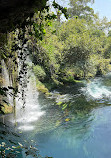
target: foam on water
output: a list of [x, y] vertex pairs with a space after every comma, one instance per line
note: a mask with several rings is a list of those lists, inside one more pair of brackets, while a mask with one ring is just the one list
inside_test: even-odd
[[22, 125], [24, 126], [19, 126], [18, 129], [21, 130], [27, 131], [34, 130], [34, 126], [28, 125]]
[[111, 96], [111, 88], [104, 85], [101, 78], [97, 79], [99, 78], [97, 78], [95, 79], [91, 82], [86, 85], [86, 87], [82, 88], [82, 92], [83, 91], [85, 95], [88, 95], [86, 96], [94, 99], [101, 99], [105, 97], [106, 98], [110, 98]]

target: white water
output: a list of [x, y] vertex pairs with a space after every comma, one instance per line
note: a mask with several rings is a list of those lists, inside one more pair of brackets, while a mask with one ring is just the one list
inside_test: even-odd
[[36, 127], [33, 124], [33, 122], [37, 121], [45, 112], [43, 111], [41, 111], [38, 100], [38, 97], [39, 93], [36, 88], [36, 83], [34, 75], [32, 80], [31, 78], [28, 84], [27, 83], [27, 88], [25, 93], [26, 95], [26, 103], [24, 108], [23, 105], [23, 104], [21, 100], [17, 101], [15, 102], [17, 102], [16, 109], [16, 123], [18, 123], [18, 129], [23, 130], [32, 130]]
[[[45, 112], [41, 110], [38, 100], [39, 93], [38, 92], [36, 88], [36, 81], [34, 75], [32, 80], [31, 78], [29, 82], [27, 85], [27, 89], [25, 89], [26, 99], [26, 105], [23, 109], [23, 104], [22, 100], [18, 100], [18, 97], [16, 100], [16, 114], [15, 121], [14, 120], [15, 119], [11, 118], [11, 122], [15, 123], [15, 122], [19, 125], [17, 126], [19, 130], [25, 130], [25, 131], [29, 130], [33, 130], [36, 128], [34, 122], [37, 122], [40, 118], [42, 116], [46, 113]], [[94, 99], [101, 99], [105, 97], [106, 98], [111, 98], [111, 88], [104, 85], [101, 78], [97, 78], [95, 79], [89, 83], [87, 83], [85, 87], [81, 89], [84, 94], [89, 98]], [[4, 68], [3, 72], [4, 80], [4, 86], [9, 86], [10, 84], [8, 72], [4, 63], [3, 61]], [[57, 98], [56, 101], [58, 102], [62, 101], [63, 102], [69, 99], [69, 95], [60, 95], [53, 93], [55, 94], [51, 96], [54, 98], [58, 97]]]
[[[24, 108], [23, 106], [23, 102], [21, 98], [21, 93], [20, 96], [16, 98], [16, 113], [14, 114], [14, 118], [11, 117], [10, 120], [11, 122], [15, 124], [15, 123], [18, 124], [18, 129], [23, 130], [32, 130], [36, 127], [33, 124], [33, 122], [37, 121], [45, 112], [43, 110], [42, 112], [39, 105], [38, 98], [39, 92], [37, 91], [36, 84], [36, 80], [34, 75], [32, 74], [33, 77], [29, 79], [29, 83], [27, 83], [27, 88], [23, 89], [25, 90], [25, 95], [26, 95], [25, 99], [26, 103]], [[6, 66], [4, 61], [2, 61], [2, 72], [3, 82], [3, 86], [9, 88], [7, 87], [13, 85], [9, 79], [9, 74]], [[8, 102], [11, 104], [9, 105], [13, 105], [13, 96], [10, 96], [8, 93], [7, 98], [8, 96]], [[20, 90], [20, 85], [19, 88]]]
[[103, 78], [97, 78], [95, 79], [89, 83], [87, 84], [85, 88], [82, 88], [83, 93], [89, 98], [94, 99], [101, 99], [105, 97], [105, 98], [109, 98], [110, 100], [111, 94], [111, 87], [108, 87], [103, 84], [102, 79]]
[[[36, 83], [34, 75], [33, 77], [28, 84], [27, 90], [26, 93], [26, 106], [25, 108], [21, 107], [23, 106], [22, 102], [19, 101], [17, 107], [17, 112], [16, 121], [18, 124], [18, 129], [21, 130], [34, 130], [32, 129], [36, 128], [34, 122], [37, 122], [40, 118], [42, 116], [46, 113], [45, 112], [41, 110], [38, 100], [38, 96], [39, 94], [37, 90], [36, 89]], [[110, 98], [111, 96], [111, 88], [104, 85], [102, 81], [102, 78], [97, 78], [95, 79], [89, 83], [88, 82], [84, 88], [82, 88], [82, 93], [83, 93], [88, 97], [86, 98], [95, 99]], [[57, 98], [58, 101], [64, 100], [64, 97], [67, 98], [66, 95], [62, 96], [60, 95], [56, 95], [60, 97]], [[57, 96], [52, 96], [55, 97]]]
[[1, 66], [2, 64], [2, 72], [3, 82], [3, 86], [8, 87], [10, 84], [8, 71], [6, 65], [4, 61], [2, 60], [1, 64], [2, 62]]

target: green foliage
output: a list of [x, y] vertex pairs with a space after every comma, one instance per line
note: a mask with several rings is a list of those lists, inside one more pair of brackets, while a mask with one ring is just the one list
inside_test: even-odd
[[42, 65], [46, 74], [46, 78], [51, 79], [57, 85], [58, 85], [62, 82], [71, 82], [75, 83], [75, 79], [87, 78], [94, 77], [100, 70], [102, 74], [104, 74], [111, 70], [110, 69], [110, 36], [107, 37], [105, 33], [105, 27], [106, 29], [109, 25], [105, 19], [101, 21], [96, 17], [95, 16], [96, 20], [95, 21], [91, 21], [93, 20], [88, 21], [85, 19], [71, 19], [66, 22], [60, 24], [58, 21], [50, 20], [48, 22], [51, 26], [47, 26], [44, 21], [44, 24], [46, 32], [46, 33], [42, 41], [38, 41], [37, 43], [37, 47], [38, 51], [33, 53], [32, 55], [34, 60], [34, 64], [37, 64]]
[[83, 18], [89, 20], [91, 20], [94, 15], [94, 11], [90, 6], [89, 8], [88, 3], [94, 3], [94, 1], [90, 0], [70, 0], [69, 2], [70, 8], [68, 8], [68, 12], [69, 12], [71, 19], [72, 17]]
[[54, 1], [56, 0], [54, 0], [52, 5], [53, 5], [54, 8], [59, 10], [60, 11], [65, 15], [66, 19], [68, 19], [68, 17], [67, 8], [65, 7], [60, 6], [59, 4]]
[[[111, 63], [107, 60], [108, 61], [102, 59], [104, 59], [104, 54], [106, 50], [107, 46], [106, 43], [108, 43], [107, 41], [107, 37], [104, 32], [104, 30], [99, 30], [99, 26], [101, 23], [102, 22], [99, 23], [99, 21], [95, 24], [91, 22], [87, 22], [87, 20], [81, 19], [72, 19], [65, 23], [61, 26], [61, 27], [59, 31], [59, 37], [60, 41], [64, 41], [64, 48], [62, 54], [64, 64], [65, 65], [60, 68], [65, 69], [72, 69], [73, 75], [76, 78], [85, 78], [94, 76], [98, 70], [97, 69], [98, 66], [101, 65], [100, 62], [101, 60], [104, 64], [101, 67], [103, 66], [102, 70], [104, 69], [106, 71], [102, 71], [103, 75], [105, 73], [110, 70], [109, 67], [111, 66], [107, 66]], [[107, 71], [105, 67], [108, 67]], [[66, 75], [67, 76], [66, 72], [64, 71]]]
[[40, 80], [44, 80], [46, 76], [46, 73], [45, 73], [43, 68], [41, 66], [37, 65], [35, 66], [33, 66], [33, 71], [35, 76]]
[[33, 23], [34, 33], [35, 31], [35, 37], [40, 39], [41, 41], [43, 39], [43, 35], [47, 34], [46, 33], [46, 29], [45, 31], [44, 26], [43, 24], [38, 25], [37, 23]]
[[56, 104], [60, 106], [60, 105], [64, 103], [60, 101], [61, 102], [59, 102]]
[[48, 90], [42, 82], [40, 82], [36, 77], [36, 86], [39, 92], [43, 92], [41, 93], [48, 95], [46, 96], [50, 95], [50, 94]]

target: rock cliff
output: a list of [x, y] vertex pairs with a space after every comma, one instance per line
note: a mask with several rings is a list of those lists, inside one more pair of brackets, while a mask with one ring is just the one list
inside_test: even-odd
[[33, 15], [35, 8], [39, 10], [45, 7], [46, 5], [46, 1], [48, 0], [0, 0], [0, 33], [5, 33], [12, 30], [17, 27], [21, 25], [19, 24], [22, 24], [24, 20], [25, 19], [31, 15]]

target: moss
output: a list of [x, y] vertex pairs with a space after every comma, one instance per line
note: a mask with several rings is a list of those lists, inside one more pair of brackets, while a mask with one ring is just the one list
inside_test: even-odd
[[82, 83], [83, 81], [79, 79], [79, 80], [72, 78], [68, 78], [64, 77], [63, 80], [64, 85], [66, 83], [70, 83], [74, 84], [78, 83]]
[[3, 78], [0, 74], [0, 85], [4, 84], [3, 83]]
[[51, 81], [49, 82], [45, 82], [44, 84], [46, 88], [50, 91], [57, 88], [57, 87], [61, 85], [57, 85], [55, 82]]
[[3, 108], [2, 106], [1, 111], [5, 114], [13, 113], [13, 107], [11, 105], [3, 104]]
[[46, 93], [48, 93], [48, 89], [43, 85], [41, 85], [37, 87], [38, 91], [39, 91], [45, 94]]
[[36, 86], [38, 91], [46, 95], [47, 96], [51, 95], [50, 94], [49, 90], [46, 88], [44, 84], [37, 79], [36, 80]]
[[41, 66], [37, 65], [35, 66], [33, 66], [33, 71], [36, 77], [40, 80], [44, 80], [46, 76], [46, 74], [44, 70]]

